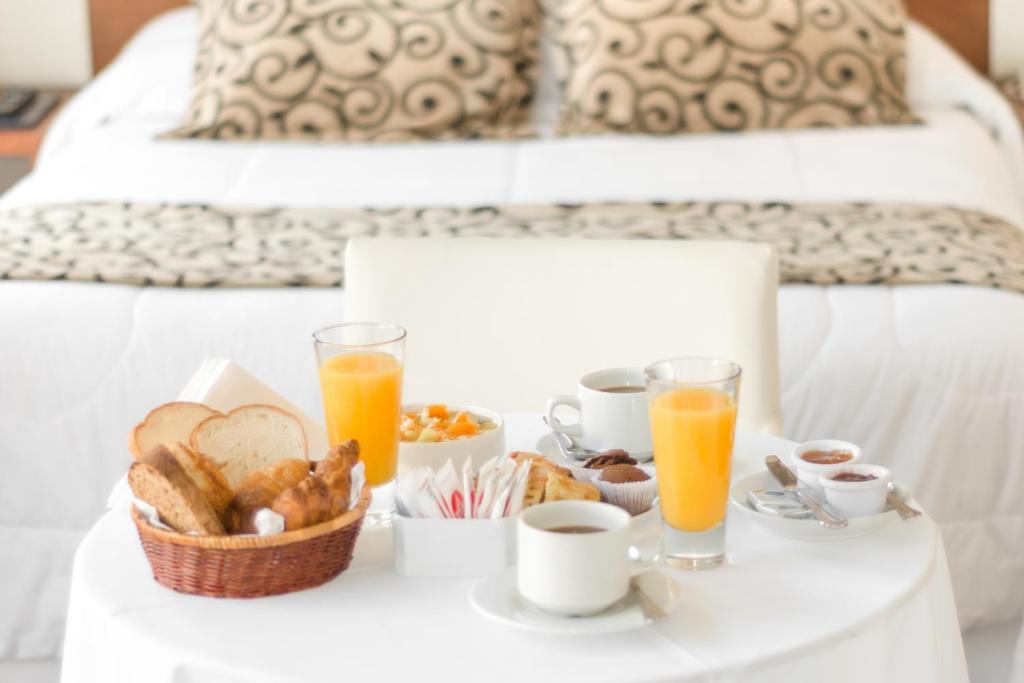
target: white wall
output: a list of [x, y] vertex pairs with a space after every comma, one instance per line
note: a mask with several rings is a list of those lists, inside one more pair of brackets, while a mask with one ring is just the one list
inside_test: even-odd
[[990, 44], [991, 70], [993, 74], [1001, 76], [1017, 71], [1024, 79], [1024, 0], [992, 0], [990, 19]]
[[0, 87], [18, 85], [39, 87], [72, 88], [81, 85], [89, 79], [91, 74], [91, 50], [89, 38], [87, 0], [0, 0]]

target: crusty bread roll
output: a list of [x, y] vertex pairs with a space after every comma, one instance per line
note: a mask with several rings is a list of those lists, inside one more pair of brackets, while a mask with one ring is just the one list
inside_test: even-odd
[[226, 513], [231, 502], [234, 497], [234, 493], [221, 471], [206, 457], [180, 442], [163, 443], [166, 448], [175, 458], [186, 474], [194, 482], [206, 499], [211, 505], [222, 523], [226, 521]]
[[228, 512], [226, 526], [231, 533], [258, 533], [255, 524], [255, 515], [260, 509], [271, 508], [274, 502], [282, 492], [297, 485], [303, 480], [310, 476], [310, 466], [308, 461], [299, 459], [286, 459], [275, 462], [247, 475], [240, 484]]
[[133, 457], [137, 460], [145, 453], [159, 444], [171, 442], [188, 442], [195, 427], [204, 420], [220, 413], [206, 405], [198, 403], [177, 401], [163, 404], [152, 410], [146, 416], [129, 434], [128, 448]]
[[190, 446], [210, 458], [219, 466], [232, 487], [237, 488], [246, 475], [276, 461], [284, 459], [307, 459], [308, 449], [305, 433], [301, 421], [295, 415], [274, 406], [253, 404], [239, 407], [226, 414], [211, 416], [197, 425], [190, 435]]
[[210, 535], [224, 535], [224, 527], [213, 507], [170, 449], [160, 444], [146, 452], [129, 468], [128, 481], [135, 496], [148, 503], [156, 509], [162, 521], [176, 531], [184, 533], [196, 533]]

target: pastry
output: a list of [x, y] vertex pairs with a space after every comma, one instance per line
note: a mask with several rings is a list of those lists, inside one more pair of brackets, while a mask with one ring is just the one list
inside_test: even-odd
[[297, 485], [303, 480], [310, 476], [309, 461], [298, 459], [286, 459], [275, 462], [247, 475], [240, 485], [231, 503], [226, 522], [227, 528], [233, 533], [256, 533], [255, 516], [260, 509], [270, 508], [281, 493]]
[[592, 457], [585, 462], [583, 467], [590, 469], [602, 469], [609, 466], [618, 464], [637, 465], [637, 461], [629, 455], [626, 451], [619, 449], [613, 449]]
[[548, 502], [568, 500], [578, 500], [599, 501], [601, 496], [597, 487], [593, 484], [576, 480], [571, 475], [565, 476], [555, 472], [549, 472], [546, 481], [543, 502]]
[[170, 449], [161, 444], [146, 452], [129, 468], [128, 481], [134, 495], [155, 508], [162, 522], [179, 532], [212, 535], [223, 535], [225, 531], [221, 520], [210, 503]]
[[332, 503], [332, 492], [323, 478], [319, 476], [309, 476], [294, 486], [282, 492], [271, 505], [271, 509], [283, 516], [285, 520], [285, 530], [289, 531], [315, 525], [330, 520], [335, 516], [336, 508]]
[[650, 479], [649, 475], [639, 468], [628, 464], [617, 464], [604, 467], [598, 476], [598, 480], [611, 483], [623, 483], [643, 481]]

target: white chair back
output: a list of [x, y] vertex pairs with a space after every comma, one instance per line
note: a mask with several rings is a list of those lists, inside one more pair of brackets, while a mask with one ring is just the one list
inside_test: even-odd
[[400, 324], [408, 330], [404, 400], [473, 404], [504, 412], [541, 412], [550, 395], [575, 393], [579, 376], [601, 368], [644, 365], [666, 358], [684, 356], [724, 357], [739, 363], [743, 370], [740, 394], [739, 427], [749, 431], [779, 433], [781, 426], [777, 349], [777, 258], [772, 246], [738, 242], [484, 239], [356, 239], [349, 243], [346, 254], [345, 316], [348, 321], [380, 321]]

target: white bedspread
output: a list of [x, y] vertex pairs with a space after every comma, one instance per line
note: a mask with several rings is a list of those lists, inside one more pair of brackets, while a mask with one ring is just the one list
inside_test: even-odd
[[[910, 34], [910, 87], [913, 104], [928, 123], [915, 127], [646, 138], [608, 138], [361, 146], [154, 141], [154, 134], [174, 126], [185, 108], [195, 35], [193, 9], [174, 12], [150, 26], [112, 67], [65, 108], [49, 135], [37, 171], [0, 200], [0, 206], [93, 199], [209, 202], [260, 205], [464, 205], [517, 202], [715, 198], [813, 200], [843, 199], [919, 201], [982, 208], [1024, 226], [1024, 141], [1008, 107], [947, 48], [916, 26]], [[203, 356], [235, 358], [315, 415], [318, 409], [309, 332], [344, 317], [341, 290], [172, 290], [64, 283], [3, 282], [0, 286], [0, 600], [0, 657], [53, 656], [58, 650], [73, 546], [101, 512], [104, 495], [126, 466], [125, 434], [149, 408], [174, 396]], [[1024, 457], [1024, 298], [1010, 293], [952, 286], [886, 288], [785, 286], [780, 293], [781, 361], [786, 437], [836, 436], [860, 442], [872, 461], [888, 464], [912, 488], [943, 529], [962, 623], [977, 624], [1019, 617], [1024, 606]]]

